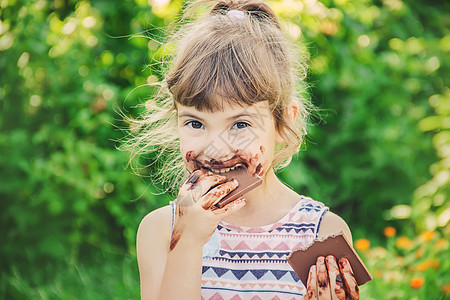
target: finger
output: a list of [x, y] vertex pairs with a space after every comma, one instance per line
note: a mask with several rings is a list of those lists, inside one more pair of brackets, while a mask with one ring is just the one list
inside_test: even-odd
[[213, 206], [233, 190], [237, 188], [239, 184], [237, 180], [233, 178], [233, 180], [226, 182], [215, 187], [205, 194], [199, 201], [199, 202], [202, 206], [205, 209], [209, 209]]
[[192, 172], [186, 181], [185, 184], [194, 184], [203, 173], [202, 170], [194, 170], [196, 171]]
[[210, 171], [209, 171], [202, 169], [198, 169], [191, 173], [191, 174], [187, 180], [186, 179], [185, 185], [187, 190], [191, 190], [195, 188], [197, 184], [198, 183], [202, 181], [206, 176], [210, 176], [214, 174]]
[[226, 181], [227, 177], [215, 174], [210, 171], [202, 170], [197, 170], [193, 172], [186, 182], [186, 185], [183, 186], [183, 191], [179, 191], [182, 196], [183, 194], [183, 198], [188, 198], [192, 200], [187, 201], [188, 205], [196, 202], [213, 186], [217, 185]]
[[247, 200], [243, 197], [241, 197], [230, 203], [224, 206], [223, 208], [219, 209], [213, 210], [213, 213], [221, 218], [224, 218], [232, 214], [244, 206], [247, 202]]
[[346, 298], [345, 288], [337, 263], [333, 255], [328, 255], [326, 259], [326, 263], [328, 270], [328, 274], [330, 282], [331, 298], [334, 299], [345, 300]]
[[318, 298], [321, 299], [327, 300], [331, 300], [331, 294], [327, 269], [325, 262], [325, 258], [323, 256], [319, 256], [317, 259], [316, 263], [317, 273], [317, 288]]
[[218, 185], [227, 181], [227, 177], [222, 175], [218, 175], [211, 172], [210, 172], [208, 173], [207, 173], [203, 176], [201, 176], [196, 184], [191, 190], [195, 196], [195, 201], [197, 201], [206, 194], [214, 187]]
[[[177, 204], [179, 204], [183, 206], [188, 206], [192, 204], [195, 200], [195, 192], [197, 192], [192, 190], [196, 188], [198, 182], [202, 180], [202, 178], [203, 178], [209, 174], [206, 170], [198, 169], [194, 171], [193, 171], [188, 178], [183, 184], [180, 189], [178, 198], [177, 199]], [[211, 173], [212, 175], [212, 172], [208, 172]]]
[[308, 277], [307, 288], [306, 294], [305, 295], [305, 299], [312, 300], [317, 300], [317, 282], [316, 265], [312, 265], [314, 266], [311, 266]]
[[353, 300], [359, 299], [359, 288], [355, 278], [350, 264], [346, 258], [341, 258], [339, 261], [339, 265], [341, 273], [343, 276], [345, 286], [350, 299]]

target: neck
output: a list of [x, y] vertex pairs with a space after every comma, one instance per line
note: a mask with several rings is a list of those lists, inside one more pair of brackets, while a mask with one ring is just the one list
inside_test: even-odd
[[272, 168], [266, 173], [263, 179], [263, 183], [258, 187], [246, 194], [245, 197], [247, 199], [247, 203], [243, 209], [250, 210], [258, 210], [256, 209], [261, 208], [278, 201], [280, 195], [285, 191], [286, 187], [276, 176]]

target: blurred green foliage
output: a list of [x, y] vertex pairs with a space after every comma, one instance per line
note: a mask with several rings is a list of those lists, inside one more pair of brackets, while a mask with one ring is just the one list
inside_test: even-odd
[[[299, 26], [312, 55], [311, 68], [312, 100], [322, 110], [322, 123], [312, 129], [306, 151], [300, 154], [299, 162], [286, 173], [285, 180], [297, 189], [323, 201], [342, 215], [353, 227], [365, 224], [364, 232], [383, 229], [383, 213], [393, 205], [410, 203], [415, 187], [427, 181], [429, 165], [436, 159], [431, 151], [431, 136], [422, 132], [417, 125], [420, 120], [432, 112], [427, 100], [434, 95], [443, 95], [449, 83], [447, 74], [449, 67], [448, 54], [450, 37], [445, 25], [449, 22], [448, 14], [442, 14], [445, 7], [412, 1], [326, 1], [323, 5], [315, 4], [313, 9], [306, 3], [303, 8], [296, 11], [291, 6], [280, 9], [281, 16], [291, 20], [291, 27]], [[294, 181], [297, 167], [301, 169], [302, 177]]]
[[[138, 87], [161, 79], [160, 66], [157, 61], [166, 26], [175, 19], [181, 8], [181, 1], [164, 1], [126, 0], [121, 1], [3, 0], [0, 4], [0, 230], [0, 297], [10, 299], [36, 298], [49, 299], [86, 299], [137, 298], [139, 286], [134, 261], [134, 242], [137, 227], [144, 214], [169, 202], [171, 195], [160, 194], [161, 189], [127, 169], [128, 154], [117, 150], [117, 140], [125, 135], [118, 129], [127, 127], [117, 109], [136, 117], [141, 110], [136, 107], [152, 94], [152, 87]], [[385, 241], [381, 233], [386, 224], [393, 224], [410, 235], [426, 230], [439, 230], [448, 238], [449, 202], [449, 76], [450, 26], [449, 5], [445, 2], [385, 0], [381, 1], [363, 0], [308, 1], [285, 0], [270, 2], [282, 19], [290, 37], [304, 44], [311, 55], [309, 81], [312, 102], [319, 108], [319, 114], [310, 130], [305, 148], [288, 168], [279, 173], [280, 178], [298, 192], [324, 202], [347, 220], [356, 237], [366, 237], [379, 244]], [[87, 294], [76, 294], [81, 287]]]

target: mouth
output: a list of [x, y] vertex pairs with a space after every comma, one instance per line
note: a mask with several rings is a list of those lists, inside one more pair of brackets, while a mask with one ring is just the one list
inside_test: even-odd
[[223, 168], [210, 168], [203, 166], [201, 166], [201, 170], [202, 169], [213, 172], [213, 173], [217, 174], [221, 174], [225, 173], [238, 169], [244, 169], [244, 165], [242, 164], [237, 164], [231, 167]]

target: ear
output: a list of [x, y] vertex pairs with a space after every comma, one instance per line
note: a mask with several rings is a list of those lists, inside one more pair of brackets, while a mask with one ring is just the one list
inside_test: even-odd
[[290, 119], [293, 124], [298, 114], [299, 108], [299, 106], [297, 102], [293, 100], [291, 100], [289, 105], [288, 108], [288, 114]]
[[[288, 119], [287, 121], [293, 124], [298, 114], [299, 108], [299, 106], [297, 102], [293, 100], [291, 100], [287, 108], [287, 115]], [[284, 140], [277, 131], [276, 138], [276, 142], [279, 143], [283, 142]]]

